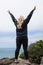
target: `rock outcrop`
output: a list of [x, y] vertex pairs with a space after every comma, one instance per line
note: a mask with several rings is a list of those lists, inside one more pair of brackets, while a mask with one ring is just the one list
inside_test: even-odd
[[[19, 63], [15, 63], [14, 60], [14, 58], [3, 58], [1, 59], [0, 60], [0, 65], [27, 65], [25, 62], [25, 60], [19, 58]], [[30, 64], [33, 65], [39, 65], [37, 64]]]
[[43, 58], [42, 56], [41, 64], [39, 65], [43, 65]]

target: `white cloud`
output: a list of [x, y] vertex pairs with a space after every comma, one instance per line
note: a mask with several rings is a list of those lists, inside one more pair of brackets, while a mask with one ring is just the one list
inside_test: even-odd
[[16, 18], [17, 18], [21, 15], [23, 15], [25, 18], [33, 8], [36, 4], [36, 10], [33, 15], [32, 19], [30, 20], [29, 27], [30, 30], [37, 30], [40, 29], [38, 30], [43, 29], [43, 17], [42, 19], [43, 15], [43, 6], [42, 8], [43, 4], [43, 1], [39, 0], [26, 0], [28, 1], [24, 0], [20, 0], [16, 1], [18, 0], [12, 0], [14, 1], [10, 0], [5, 1], [7, 0], [0, 0], [0, 31], [13, 31], [15, 27], [8, 13], [7, 12], [8, 9], [13, 13]]
[[34, 31], [37, 30], [43, 30], [43, 6], [42, 8], [43, 4], [43, 1], [39, 0], [38, 1], [36, 0], [36, 10], [33, 15], [32, 19], [30, 21], [29, 25], [29, 29]]

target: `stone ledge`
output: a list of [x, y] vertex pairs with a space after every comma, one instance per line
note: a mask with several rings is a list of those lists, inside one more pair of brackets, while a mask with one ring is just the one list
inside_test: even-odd
[[[17, 64], [14, 62], [14, 58], [4, 58], [0, 59], [0, 65], [28, 65], [26, 64], [25, 64], [25, 60], [24, 60], [20, 58], [18, 59], [19, 61], [19, 63]], [[33, 64], [35, 63], [31, 64], [32, 65], [39, 65], [37, 64]]]

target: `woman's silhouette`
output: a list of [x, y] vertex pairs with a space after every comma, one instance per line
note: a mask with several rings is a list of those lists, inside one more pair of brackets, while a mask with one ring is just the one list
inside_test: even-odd
[[28, 41], [27, 30], [27, 25], [29, 22], [35, 9], [37, 8], [35, 6], [34, 8], [27, 17], [25, 20], [22, 15], [21, 17], [20, 15], [20, 17], [17, 21], [11, 12], [9, 10], [8, 12], [10, 15], [16, 27], [16, 45], [15, 58], [15, 62], [17, 62], [18, 57], [20, 48], [21, 46], [21, 44], [23, 44], [24, 54], [26, 61], [26, 63], [30, 64], [28, 53], [27, 49], [28, 45]]

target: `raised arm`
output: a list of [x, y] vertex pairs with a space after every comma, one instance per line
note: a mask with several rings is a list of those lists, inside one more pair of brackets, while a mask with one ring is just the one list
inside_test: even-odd
[[25, 23], [28, 24], [31, 18], [33, 13], [36, 8], [35, 6], [34, 8], [30, 13], [25, 20]]
[[8, 12], [10, 15], [15, 25], [17, 26], [17, 21], [13, 15], [9, 10]]

